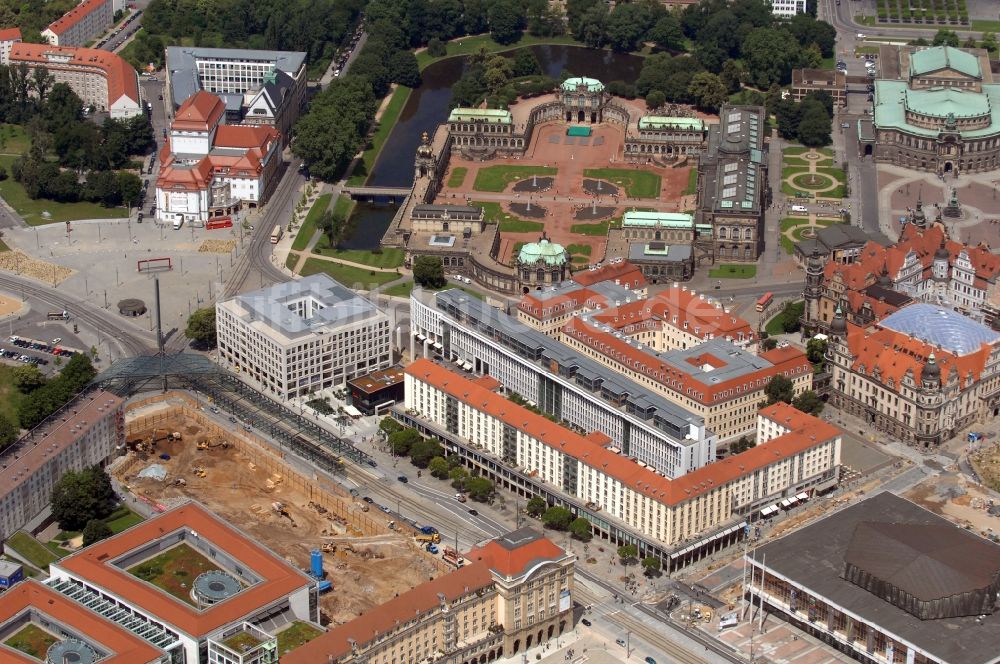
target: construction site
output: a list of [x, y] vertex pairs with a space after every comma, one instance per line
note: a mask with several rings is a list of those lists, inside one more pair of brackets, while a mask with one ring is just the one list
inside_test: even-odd
[[213, 420], [205, 410], [205, 406], [184, 393], [172, 392], [129, 404], [126, 417], [128, 451], [109, 468], [124, 489], [159, 512], [190, 499], [196, 500], [305, 572], [316, 568], [310, 554], [317, 549], [323, 556], [320, 603], [323, 624], [341, 624], [419, 584], [454, 569], [427, 551], [407, 524], [396, 524], [333, 482], [288, 464], [267, 442], [234, 423], [223, 425]]

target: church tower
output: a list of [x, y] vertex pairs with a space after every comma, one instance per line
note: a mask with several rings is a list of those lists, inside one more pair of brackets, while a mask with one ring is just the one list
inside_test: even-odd
[[815, 247], [806, 264], [806, 282], [804, 291], [806, 324], [803, 328], [804, 334], [806, 328], [813, 332], [820, 321], [820, 305], [825, 265], [818, 251]]

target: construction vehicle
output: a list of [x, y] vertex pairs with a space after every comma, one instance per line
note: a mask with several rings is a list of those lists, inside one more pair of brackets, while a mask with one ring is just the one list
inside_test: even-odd
[[322, 552], [327, 553], [335, 553], [337, 549], [336, 544], [332, 542], [323, 543], [321, 548]]
[[197, 450], [207, 450], [212, 449], [217, 447], [221, 447], [226, 450], [229, 446], [228, 441], [222, 441], [211, 444], [207, 441], [202, 441], [197, 444]]
[[444, 561], [456, 566], [457, 567], [462, 567], [465, 561], [458, 552], [457, 550], [452, 547], [444, 547], [442, 558]]
[[297, 527], [296, 523], [289, 513], [287, 508], [284, 503], [280, 502], [272, 502], [272, 507], [276, 513], [283, 517], [287, 518], [293, 527]]
[[193, 472], [197, 477], [202, 478], [206, 477], [207, 475], [206, 471], [201, 467], [194, 467]]
[[429, 543], [433, 543], [435, 544], [440, 543], [441, 539], [440, 534], [436, 533], [435, 534], [427, 535], [422, 534], [415, 536], [415, 540], [419, 543], [424, 544]]

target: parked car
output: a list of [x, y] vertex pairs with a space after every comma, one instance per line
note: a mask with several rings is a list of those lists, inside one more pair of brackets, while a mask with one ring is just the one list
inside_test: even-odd
[[473, 516], [478, 516], [478, 511], [475, 509], [470, 509], [469, 508], [468, 513]]
[[397, 480], [402, 483], [408, 483], [408, 479], [405, 475], [401, 475], [397, 477]]
[[622, 647], [626, 647], [626, 643], [624, 639], [620, 638], [616, 639], [616, 644]]
[[374, 501], [371, 497], [367, 496], [364, 496], [362, 500], [366, 503], [370, 504], [374, 503]]
[[591, 621], [585, 618], [583, 618], [582, 620], [581, 618], [581, 623], [585, 626], [591, 627], [590, 626], [592, 625]]

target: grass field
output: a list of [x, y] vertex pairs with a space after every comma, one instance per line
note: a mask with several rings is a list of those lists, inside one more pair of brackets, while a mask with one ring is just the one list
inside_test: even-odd
[[292, 250], [301, 251], [305, 249], [316, 230], [316, 224], [318, 220], [328, 208], [333, 194], [327, 193], [319, 196], [307, 214], [297, 233], [296, 237], [292, 245]]
[[28, 151], [30, 147], [30, 139], [25, 129], [19, 125], [0, 123], [0, 153], [14, 155], [19, 155]]
[[383, 248], [379, 253], [368, 250], [353, 250], [339, 249], [332, 252], [323, 252], [327, 255], [351, 262], [378, 268], [397, 268], [403, 265], [405, 257], [405, 251], [397, 247]]
[[478, 206], [484, 208], [484, 217], [486, 221], [498, 223], [502, 232], [537, 232], [543, 230], [544, 226], [542, 222], [522, 219], [503, 210], [499, 203], [493, 202], [472, 202], [471, 206]]
[[286, 268], [293, 271], [297, 264], [300, 256], [300, 254], [296, 252], [290, 252], [287, 257], [285, 263]]
[[781, 220], [780, 227], [781, 232], [784, 232], [796, 226], [810, 223], [807, 218], [789, 217]]
[[450, 188], [456, 188], [461, 187], [468, 172], [467, 167], [454, 167], [450, 173], [447, 182], [447, 186]]
[[322, 634], [322, 630], [308, 623], [296, 621], [292, 623], [289, 627], [277, 634], [277, 648], [279, 657]]
[[688, 176], [688, 181], [686, 186], [681, 195], [694, 195], [697, 191], [697, 187], [698, 177], [697, 168], [692, 168]]
[[756, 276], [756, 265], [728, 264], [722, 264], [717, 267], [709, 271], [709, 277], [717, 279], [748, 279]]
[[390, 100], [378, 121], [378, 125], [368, 147], [363, 153], [361, 163], [356, 166], [354, 171], [348, 181], [349, 185], [359, 185], [364, 184], [379, 156], [383, 145], [397, 122], [400, 114], [408, 99], [413, 89], [405, 86], [398, 86], [394, 91]]
[[202, 573], [222, 569], [186, 543], [181, 543], [127, 570], [131, 574], [150, 583], [171, 595], [195, 606], [190, 594], [191, 586], [196, 578]]
[[603, 222], [589, 223], [573, 224], [570, 229], [571, 232], [576, 234], [590, 236], [603, 236], [607, 235], [610, 225], [608, 221]]
[[11, 548], [22, 557], [37, 568], [44, 571], [52, 561], [53, 563], [60, 558], [47, 548], [39, 541], [23, 531], [18, 531], [12, 535], [6, 540], [5, 545]]
[[[398, 297], [409, 297], [415, 285], [413, 280], [394, 285], [379, 292], [383, 295]], [[450, 282], [439, 290], [458, 289], [478, 299], [483, 300], [485, 296], [480, 292], [465, 286], [459, 286]]]
[[573, 254], [577, 254], [587, 256], [591, 256], [592, 252], [592, 247], [587, 244], [571, 244], [565, 248], [569, 253]]
[[[810, 151], [810, 149], [804, 146], [799, 145], [793, 146], [785, 147], [782, 154], [785, 155], [800, 155]], [[828, 148], [816, 148], [816, 151], [824, 156], [832, 159], [833, 155], [832, 149]]]
[[606, 168], [584, 170], [584, 177], [606, 180], [623, 188], [627, 197], [638, 198], [655, 198], [659, 196], [661, 188], [661, 179], [659, 175], [650, 171]]
[[302, 277], [323, 272], [348, 287], [358, 290], [368, 290], [400, 278], [396, 273], [372, 271], [314, 258], [308, 258], [305, 263], [301, 272]]
[[28, 623], [5, 641], [4, 645], [24, 653], [39, 660], [45, 660], [47, 649], [60, 640], [56, 637], [32, 623]]
[[[12, 176], [0, 182], [0, 195], [30, 226], [86, 219], [122, 218], [128, 214], [126, 208], [105, 208], [97, 204], [88, 202], [61, 203], [46, 199], [30, 199], [21, 184], [15, 181]], [[0, 155], [0, 164], [10, 173], [12, 164], [16, 157], [9, 155]], [[52, 217], [43, 218], [42, 213], [47, 211]]]
[[145, 520], [142, 517], [128, 508], [122, 505], [111, 514], [105, 521], [113, 533], [117, 534]]
[[17, 413], [21, 403], [26, 397], [14, 385], [13, 378], [14, 374], [13, 371], [15, 367], [7, 365], [0, 365], [0, 415], [3, 415], [17, 427], [19, 422]]
[[497, 165], [479, 169], [473, 187], [476, 191], [501, 192], [511, 183], [536, 175], [544, 176], [555, 175], [558, 169], [553, 167], [535, 166]]

